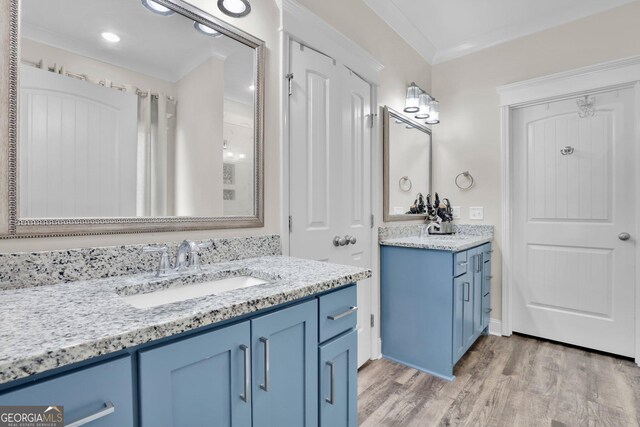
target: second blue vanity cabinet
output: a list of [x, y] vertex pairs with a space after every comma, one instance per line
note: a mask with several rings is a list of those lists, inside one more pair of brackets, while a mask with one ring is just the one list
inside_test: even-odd
[[140, 397], [140, 418], [142, 427], [171, 426], [198, 426], [215, 425], [235, 427], [251, 426], [250, 371], [250, 321], [245, 322], [165, 345], [149, 350], [141, 351], [139, 355]]
[[314, 300], [274, 312], [251, 321], [252, 332], [253, 412], [253, 427], [308, 426], [317, 425], [318, 412], [317, 400], [318, 380], [317, 368], [318, 364], [318, 301]]
[[384, 357], [449, 380], [454, 379], [453, 367], [480, 336], [488, 330], [489, 293], [484, 294], [489, 287], [486, 269], [490, 267], [491, 243], [455, 253], [439, 250], [394, 246], [381, 246], [381, 327], [382, 353]]
[[65, 425], [86, 421], [87, 426], [96, 427], [131, 427], [135, 426], [132, 384], [132, 365], [130, 357], [122, 357], [114, 360], [78, 370], [74, 372], [46, 380], [11, 391], [0, 396], [0, 406], [29, 406], [33, 405], [44, 406], [58, 405], [64, 407], [64, 417]]

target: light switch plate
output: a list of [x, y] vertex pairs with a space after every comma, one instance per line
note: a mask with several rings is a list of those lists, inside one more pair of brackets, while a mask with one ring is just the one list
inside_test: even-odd
[[469, 210], [469, 219], [472, 220], [483, 220], [484, 218], [484, 211], [483, 207], [470, 207]]
[[453, 219], [460, 219], [461, 217], [461, 207], [459, 206], [454, 206], [452, 207], [453, 215]]

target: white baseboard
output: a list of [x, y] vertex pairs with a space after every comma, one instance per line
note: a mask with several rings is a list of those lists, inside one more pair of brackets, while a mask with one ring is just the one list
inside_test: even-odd
[[495, 319], [490, 319], [489, 328], [489, 334], [492, 335], [498, 336], [502, 336], [502, 324], [501, 320]]

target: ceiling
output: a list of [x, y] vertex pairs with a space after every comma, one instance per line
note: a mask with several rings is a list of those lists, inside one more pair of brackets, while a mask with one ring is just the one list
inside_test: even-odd
[[629, 3], [637, 0], [446, 0], [364, 0], [369, 6], [428, 61], [433, 64], [442, 62], [474, 52], [520, 37], [537, 32]]
[[[139, 0], [22, 0], [21, 5], [21, 30], [24, 37], [170, 82], [175, 83], [196, 67], [212, 57], [225, 60], [225, 96], [247, 104], [253, 104], [253, 92], [248, 88], [253, 82], [254, 51], [249, 47], [226, 36], [215, 38], [207, 36], [195, 30], [193, 21], [180, 15], [164, 16], [152, 13], [143, 6]], [[106, 31], [116, 33], [122, 39], [117, 43], [110, 43], [102, 39], [101, 33]], [[81, 70], [71, 70], [81, 74]]]

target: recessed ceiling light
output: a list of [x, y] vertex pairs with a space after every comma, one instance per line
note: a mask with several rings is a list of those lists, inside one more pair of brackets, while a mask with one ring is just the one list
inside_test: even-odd
[[167, 7], [160, 4], [152, 0], [142, 0], [142, 4], [148, 9], [153, 12], [164, 16], [169, 16], [175, 14], [175, 11], [172, 10]]
[[239, 154], [238, 158], [239, 157], [241, 159], [245, 159], [246, 157], [246, 155], [244, 154]]
[[194, 28], [198, 31], [208, 36], [217, 38], [218, 37], [222, 36], [223, 35], [219, 32], [203, 24], [196, 22], [194, 22]]
[[251, 12], [251, 7], [248, 0], [218, 0], [217, 4], [219, 9], [224, 13], [229, 16], [238, 18], [243, 17], [247, 15]]
[[109, 32], [104, 32], [101, 34], [104, 40], [112, 43], [116, 43], [120, 41], [121, 40], [119, 36], [113, 33]]

